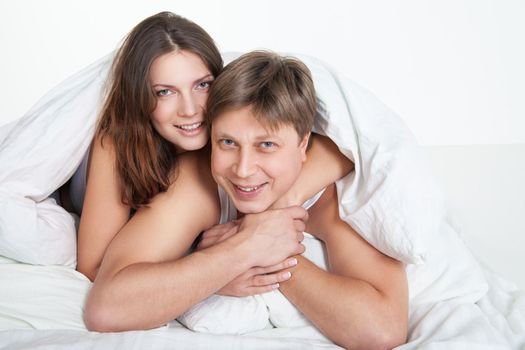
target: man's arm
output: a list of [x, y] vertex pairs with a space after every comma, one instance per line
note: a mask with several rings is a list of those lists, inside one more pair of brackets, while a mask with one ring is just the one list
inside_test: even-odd
[[296, 227], [308, 214], [301, 208], [295, 207], [288, 210], [274, 211], [255, 216], [248, 216], [236, 235], [210, 248], [186, 255], [193, 241], [200, 231], [211, 226], [216, 222], [219, 213], [216, 186], [203, 165], [208, 161], [193, 155], [184, 155], [180, 160], [176, 180], [167, 192], [157, 195], [148, 208], [141, 208], [116, 236], [109, 246], [97, 276], [87, 299], [84, 316], [88, 329], [98, 331], [118, 331], [158, 327], [177, 317], [193, 305], [212, 294], [241, 273], [256, 265], [270, 265], [282, 261], [288, 256], [305, 250], [299, 242], [301, 238]]
[[292, 279], [281, 283], [280, 289], [291, 302], [295, 305], [324, 333], [336, 343], [346, 348], [357, 349], [390, 349], [406, 342], [408, 322], [408, 289], [404, 266], [399, 262], [384, 255], [368, 244], [348, 225], [339, 218], [337, 196], [333, 185], [325, 191], [323, 196], [311, 211], [307, 231], [318, 236], [325, 241], [330, 268], [329, 272], [322, 270], [303, 257], [298, 257], [299, 264], [292, 270]]

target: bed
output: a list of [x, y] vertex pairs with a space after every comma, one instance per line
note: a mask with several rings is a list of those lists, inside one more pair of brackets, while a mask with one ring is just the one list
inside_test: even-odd
[[[465, 244], [460, 222], [443, 194], [453, 193], [454, 183], [446, 175], [446, 154], [434, 149], [422, 149], [398, 117], [372, 95], [325, 64], [311, 57], [296, 55], [305, 61], [312, 71], [320, 103], [320, 114], [315, 131], [330, 136], [338, 145], [341, 151], [356, 163], [356, 171], [337, 183], [340, 200], [340, 215], [377, 249], [405, 263], [409, 280], [410, 308], [409, 340], [398, 349], [525, 349], [525, 293], [510, 281], [482, 266]], [[75, 269], [75, 221], [48, 196], [72, 175], [90, 144], [111, 55], [81, 71], [50, 92], [21, 119], [0, 128], [0, 349], [105, 349], [109, 348], [254, 349], [332, 349], [339, 348], [310, 325], [264, 329], [239, 335], [206, 333], [190, 331], [175, 320], [163, 327], [151, 330], [115, 333], [88, 333], [82, 320], [82, 308], [91, 283]], [[226, 61], [236, 54], [226, 54]]]

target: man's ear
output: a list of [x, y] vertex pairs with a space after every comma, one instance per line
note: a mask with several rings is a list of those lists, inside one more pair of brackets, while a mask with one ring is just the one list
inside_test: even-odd
[[307, 157], [306, 152], [308, 148], [309, 142], [310, 137], [311, 133], [308, 133], [308, 134], [304, 136], [299, 145], [299, 146], [301, 153], [302, 160], [303, 162], [306, 161]]

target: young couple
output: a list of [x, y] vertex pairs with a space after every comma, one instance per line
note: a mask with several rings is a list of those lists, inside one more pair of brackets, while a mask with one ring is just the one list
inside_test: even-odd
[[[339, 218], [337, 196], [333, 182], [350, 171], [352, 166], [328, 139], [311, 134], [316, 108], [316, 96], [309, 70], [300, 61], [266, 52], [248, 53], [233, 61], [222, 72], [222, 59], [211, 38], [196, 24], [170, 13], [160, 13], [141, 22], [129, 35], [115, 58], [111, 84], [87, 162], [87, 185], [79, 230], [78, 270], [94, 281], [86, 303], [85, 318], [88, 329], [98, 331], [117, 331], [158, 327], [176, 318], [194, 305], [215, 293], [234, 296], [254, 295], [278, 289], [319, 329], [337, 344], [349, 348], [392, 348], [407, 341], [408, 293], [404, 265], [384, 255], [367, 243], [348, 225]], [[313, 234], [325, 244], [329, 267], [327, 272], [301, 256], [303, 231]], [[308, 212], [298, 205], [325, 189]], [[236, 219], [217, 226], [220, 217]], [[72, 193], [83, 191], [72, 187]], [[229, 201], [234, 206], [220, 205]]]

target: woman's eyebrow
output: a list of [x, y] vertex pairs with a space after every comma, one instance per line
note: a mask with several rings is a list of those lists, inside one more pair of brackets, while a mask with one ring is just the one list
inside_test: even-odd
[[[195, 80], [192, 84], [200, 83], [201, 82], [210, 79], [214, 79], [213, 75], [211, 74], [206, 74], [206, 75], [202, 77]], [[151, 86], [153, 87], [161, 87], [172, 88], [176, 88], [176, 86], [171, 84], [157, 83], [156, 83]]]

